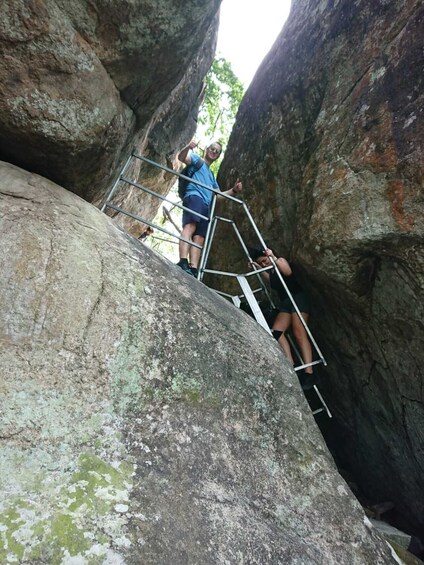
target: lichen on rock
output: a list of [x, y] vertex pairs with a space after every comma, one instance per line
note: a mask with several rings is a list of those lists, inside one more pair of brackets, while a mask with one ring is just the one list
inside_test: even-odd
[[6, 563], [56, 564], [170, 563], [174, 565], [232, 563], [325, 562], [331, 564], [392, 563], [389, 550], [375, 532], [363, 523], [363, 512], [341, 479], [318, 431], [294, 373], [278, 345], [253, 319], [116, 227], [105, 215], [53, 183], [6, 164], [0, 164], [1, 247], [0, 320], [3, 413], [0, 423], [0, 559]]

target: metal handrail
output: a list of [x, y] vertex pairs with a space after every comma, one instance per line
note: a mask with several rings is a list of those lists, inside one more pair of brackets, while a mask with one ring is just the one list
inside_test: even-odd
[[[232, 224], [238, 238], [247, 257], [251, 261], [248, 250], [234, 221], [224, 218], [214, 216], [217, 196], [230, 200], [241, 205], [260, 243], [265, 251], [267, 246], [245, 202], [239, 199], [211, 187], [203, 183], [133, 152], [127, 160], [119, 177], [114, 184], [101, 209], [103, 211], [108, 207], [135, 219], [168, 235], [185, 242], [203, 251], [200, 262], [198, 276], [200, 281], [205, 273], [236, 277], [242, 276], [247, 277], [255, 275], [259, 280], [273, 307], [274, 305], [260, 274], [273, 268], [276, 273], [300, 320], [320, 359], [323, 364], [327, 364], [313, 336], [289, 290], [286, 283], [273, 258], [270, 257], [271, 266], [259, 269], [254, 267], [254, 271], [241, 275], [228, 272], [206, 269], [205, 266], [210, 252], [212, 238], [215, 232], [218, 220]], [[164, 227], [153, 223], [112, 204], [110, 200], [115, 193], [120, 181], [124, 182], [148, 193], [183, 210], [187, 210], [206, 220], [212, 219], [209, 223], [203, 246], [169, 232]], [[210, 210], [210, 219], [182, 205], [171, 201], [162, 195], [124, 177], [124, 173], [127, 169], [132, 158], [135, 158], [173, 175], [209, 190], [213, 195]]]
[[225, 198], [242, 205], [245, 203], [241, 200], [211, 187], [203, 183], [176, 171], [165, 166], [155, 162], [143, 156], [133, 153], [132, 156], [147, 163], [152, 165], [173, 175], [183, 179], [187, 180], [192, 183], [202, 187], [208, 190], [218, 196]]
[[203, 247], [195, 243], [182, 237], [172, 233], [161, 226], [157, 224], [151, 222], [137, 215], [127, 211], [110, 203], [108, 203], [107, 206], [122, 214], [126, 215], [151, 227], [157, 229], [170, 236], [190, 244], [199, 249]]
[[210, 220], [210, 218], [199, 213], [185, 206], [175, 202], [152, 190], [139, 184], [129, 180], [121, 176], [121, 180], [126, 183], [139, 189], [153, 196], [157, 197], [161, 200], [179, 208], [183, 210], [188, 211], [199, 217], [208, 221]]

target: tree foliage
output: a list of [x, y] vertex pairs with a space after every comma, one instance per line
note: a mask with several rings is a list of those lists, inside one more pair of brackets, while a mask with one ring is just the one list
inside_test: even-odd
[[[236, 114], [244, 93], [244, 86], [231, 69], [230, 63], [220, 56], [215, 59], [205, 79], [205, 96], [199, 112], [198, 121], [198, 126], [195, 136], [197, 140], [203, 139], [206, 144], [212, 141], [219, 141], [226, 147], [235, 120]], [[178, 246], [174, 240], [167, 241], [167, 236], [155, 233], [145, 243], [175, 263], [178, 259]], [[166, 209], [166, 213], [162, 208], [154, 220], [154, 223], [161, 226], [172, 232], [179, 232], [178, 227], [181, 223], [181, 211], [177, 208]], [[211, 169], [216, 175], [222, 157], [211, 165]], [[170, 193], [177, 199], [177, 182]], [[172, 212], [173, 220], [168, 219]]]
[[244, 88], [242, 83], [234, 73], [229, 62], [221, 56], [214, 59], [211, 67], [206, 77], [205, 97], [200, 109], [198, 120], [199, 124], [199, 132], [203, 136], [211, 140], [220, 140], [225, 146], [228, 141], [238, 108], [244, 94]]

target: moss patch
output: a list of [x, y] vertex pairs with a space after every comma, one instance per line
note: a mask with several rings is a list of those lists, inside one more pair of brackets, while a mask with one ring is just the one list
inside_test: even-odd
[[96, 565], [104, 561], [106, 554], [112, 543], [116, 546], [116, 539], [123, 540], [128, 545], [131, 541], [125, 538], [125, 510], [128, 506], [129, 495], [134, 467], [130, 462], [113, 465], [91, 453], [85, 453], [80, 456], [76, 470], [66, 485], [47, 493], [32, 493], [31, 499], [16, 498], [0, 510], [0, 563], [14, 563], [22, 561], [31, 561], [59, 563], [67, 556], [80, 556], [84, 563]]
[[113, 407], [118, 414], [122, 415], [136, 406], [140, 400], [141, 396], [141, 392], [142, 370], [146, 363], [146, 358], [145, 347], [143, 343], [144, 330], [141, 321], [125, 327], [118, 349], [117, 354], [110, 366], [110, 371], [113, 378], [112, 387]]

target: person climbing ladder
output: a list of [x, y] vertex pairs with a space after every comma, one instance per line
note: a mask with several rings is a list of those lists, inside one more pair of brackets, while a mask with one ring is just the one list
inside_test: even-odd
[[[305, 328], [275, 269], [260, 273], [263, 277], [278, 294], [280, 299], [279, 311], [272, 326], [272, 333], [293, 366], [294, 364], [291, 348], [286, 336], [285, 332], [291, 327], [302, 356], [303, 364], [308, 364], [312, 362], [312, 348]], [[248, 265], [251, 270], [255, 266], [259, 268], [270, 267], [272, 258], [302, 316], [306, 324], [310, 313], [310, 302], [308, 296], [296, 278], [287, 260], [283, 257], [276, 257], [270, 248], [263, 250], [250, 248], [249, 252], [253, 262]], [[309, 366], [297, 373], [303, 389], [308, 389], [314, 385], [313, 367]]]

